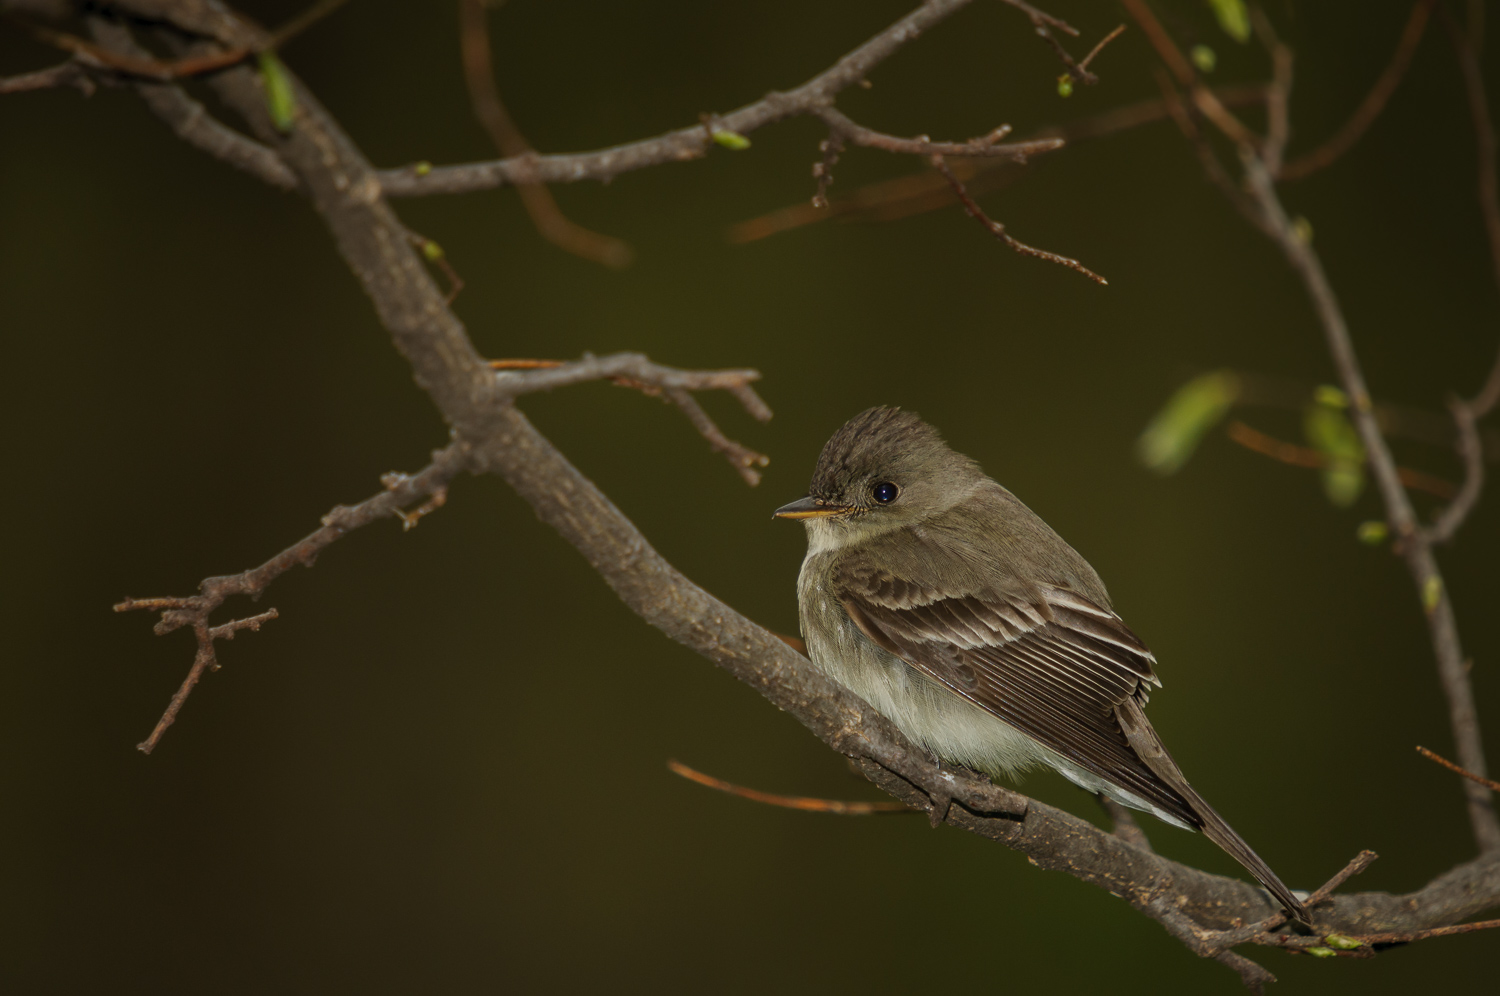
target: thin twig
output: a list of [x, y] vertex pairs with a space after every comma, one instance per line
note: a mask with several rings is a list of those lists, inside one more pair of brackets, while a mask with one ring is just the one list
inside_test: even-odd
[[[1226, 433], [1232, 441], [1246, 448], [1286, 464], [1300, 468], [1325, 469], [1331, 462], [1328, 455], [1318, 450], [1283, 441], [1259, 431], [1239, 420], [1231, 420], [1226, 427]], [[1401, 481], [1407, 487], [1424, 491], [1443, 499], [1452, 498], [1456, 490], [1452, 483], [1421, 471], [1399, 466], [1397, 471]]]
[[86, 66], [76, 59], [70, 59], [61, 64], [45, 69], [10, 77], [0, 78], [0, 95], [52, 88], [75, 87], [86, 96], [90, 96], [97, 90]]
[[1403, 943], [1439, 937], [1463, 934], [1483, 930], [1500, 928], [1500, 918], [1463, 924], [1409, 931], [1394, 931], [1355, 935], [1358, 940], [1368, 945]]
[[148, 53], [134, 54], [119, 52], [79, 37], [12, 16], [13, 20], [22, 23], [40, 40], [64, 51], [98, 69], [111, 70], [124, 76], [164, 82], [191, 78], [235, 66], [263, 50], [278, 47], [341, 7], [348, 0], [320, 0], [267, 37], [262, 46], [239, 45], [219, 52], [166, 61], [158, 59]]
[[1259, 5], [1253, 4], [1249, 7], [1251, 22], [1257, 35], [1270, 55], [1272, 63], [1272, 78], [1267, 91], [1267, 133], [1261, 145], [1261, 158], [1273, 175], [1280, 171], [1285, 149], [1290, 133], [1289, 105], [1293, 79], [1293, 54], [1290, 48], [1281, 41], [1268, 17]]
[[201, 583], [199, 595], [183, 597], [127, 598], [113, 606], [116, 613], [142, 609], [162, 614], [153, 630], [160, 636], [182, 627], [192, 628], [198, 645], [190, 671], [148, 738], [137, 747], [144, 753], [151, 754], [205, 671], [218, 669], [214, 641], [232, 638], [240, 629], [258, 630], [262, 622], [276, 618], [276, 610], [210, 628], [208, 618], [229, 596], [244, 595], [257, 599], [276, 578], [297, 565], [310, 566], [322, 550], [350, 532], [379, 519], [393, 516], [408, 519], [402, 508], [418, 500], [444, 494], [448, 483], [468, 466], [469, 452], [465, 443], [455, 443], [433, 455], [433, 462], [415, 475], [386, 475], [384, 491], [352, 507], [338, 506], [323, 517], [323, 526], [257, 567], [238, 574], [208, 578]]
[[925, 156], [938, 155], [961, 157], [1000, 158], [1023, 164], [1032, 156], [1061, 148], [1066, 143], [1060, 138], [1046, 138], [1020, 143], [996, 144], [1011, 131], [1010, 125], [1001, 125], [986, 135], [963, 142], [935, 142], [926, 136], [903, 138], [879, 132], [859, 125], [833, 107], [822, 107], [809, 112], [824, 122], [830, 130], [851, 144], [873, 148], [893, 153]]
[[742, 786], [702, 773], [675, 760], [668, 760], [667, 766], [673, 773], [704, 786], [762, 804], [804, 811], [850, 816], [858, 816], [899, 813], [904, 814], [922, 813], [900, 802], [855, 802], [806, 797], [772, 794]]
[[1426, 29], [1431, 9], [1436, 0], [1417, 0], [1410, 15], [1390, 61], [1349, 119], [1331, 136], [1316, 148], [1285, 163], [1277, 174], [1278, 180], [1293, 180], [1302, 178], [1329, 166], [1352, 148], [1379, 116], [1403, 79]]
[[[460, 44], [464, 76], [475, 115], [502, 157], [522, 158], [534, 155], [532, 147], [518, 128], [501, 100], [494, 76], [485, 0], [459, 0]], [[586, 229], [565, 216], [545, 184], [519, 181], [516, 185], [524, 206], [539, 234], [559, 248], [585, 259], [616, 269], [627, 267], [635, 254], [622, 240]]]
[[[1364, 446], [1370, 471], [1384, 502], [1387, 517], [1425, 610], [1442, 688], [1448, 700], [1450, 723], [1458, 750], [1459, 763], [1482, 776], [1486, 773], [1483, 743], [1471, 681], [1467, 671], [1452, 604], [1426, 533], [1420, 527], [1412, 503], [1402, 484], [1391, 452], [1374, 416], [1372, 400], [1344, 316], [1318, 256], [1308, 241], [1298, 236], [1279, 199], [1271, 175], [1252, 147], [1240, 146], [1248, 188], [1264, 220], [1264, 228], [1281, 249], [1310, 295], [1343, 389], [1350, 400], [1349, 416]], [[1475, 783], [1465, 783], [1470, 823], [1479, 849], [1484, 852], [1500, 849], [1500, 827], [1489, 792]]]
[[1188, 90], [1193, 106], [1236, 143], [1247, 142], [1258, 145], [1258, 137], [1233, 115], [1212, 90], [1202, 85], [1194, 68], [1153, 14], [1145, 0], [1121, 0], [1122, 4], [1135, 20], [1150, 43], [1176, 79], [1179, 85]]
[[1035, 257], [1055, 263], [1078, 272], [1101, 285], [1107, 285], [1107, 280], [1074, 259], [1036, 248], [1021, 242], [1008, 234], [1003, 224], [990, 219], [968, 193], [964, 185], [947, 165], [942, 156], [934, 154], [930, 159], [933, 166], [945, 177], [967, 213], [1004, 244], [1021, 254]]
[[[203, 104], [190, 96], [178, 85], [136, 78], [132, 84], [149, 109], [172, 128], [175, 134], [190, 145], [279, 189], [290, 190], [297, 188], [297, 179], [272, 149], [226, 126], [213, 117]], [[151, 54], [137, 43], [128, 27], [114, 20], [95, 15], [88, 18], [88, 25], [95, 40], [114, 52], [141, 59], [149, 58]]]
[[[886, 221], [947, 207], [952, 204], [949, 184], [945, 178], [929, 169], [909, 176], [868, 184], [842, 196], [827, 199], [826, 206], [799, 203], [732, 225], [727, 235], [731, 243], [744, 243], [831, 218], [850, 219], [855, 217]], [[1057, 137], [1069, 145], [1085, 140], [1105, 137], [1170, 118], [1166, 100], [1159, 99], [1142, 101], [1066, 123], [1042, 128], [1025, 138], [1025, 142]], [[973, 196], [993, 191], [1023, 174], [1016, 163], [981, 159], [959, 159], [948, 164]], [[1264, 102], [1265, 89], [1263, 83], [1222, 88], [1217, 93], [1226, 105]]]
[[1493, 780], [1479, 775], [1462, 767], [1434, 752], [1422, 746], [1417, 746], [1416, 750], [1425, 757], [1458, 774], [1488, 788], [1493, 791], [1500, 792], [1500, 781]]
[[1126, 25], [1121, 24], [1099, 41], [1079, 63], [1079, 68], [1085, 71], [1094, 58], [1099, 55], [1106, 46], [1126, 31]]
[[[1458, 59], [1469, 105], [1476, 139], [1478, 201], [1489, 244], [1496, 283], [1500, 288], [1500, 191], [1497, 186], [1497, 142], [1479, 61], [1470, 43], [1447, 8], [1442, 7], [1439, 13]], [[1459, 450], [1464, 462], [1465, 475], [1458, 494], [1425, 531], [1431, 542], [1444, 543], [1451, 539], [1477, 504], [1485, 482], [1484, 455], [1477, 422], [1500, 403], [1500, 354], [1496, 359], [1478, 393], [1471, 399], [1451, 398], [1449, 405], [1459, 436]]]
[[586, 354], [580, 361], [567, 362], [547, 360], [490, 360], [491, 367], [502, 372], [499, 376], [500, 395], [508, 398], [603, 379], [661, 397], [678, 407], [716, 452], [722, 453], [749, 486], [756, 486], [762, 477], [756, 467], [766, 467], [770, 458], [727, 437], [688, 392], [720, 389], [734, 396], [751, 416], [762, 422], [770, 420], [772, 412], [750, 385], [761, 376], [754, 370], [689, 371], [655, 364], [642, 354], [625, 353], [599, 357]]

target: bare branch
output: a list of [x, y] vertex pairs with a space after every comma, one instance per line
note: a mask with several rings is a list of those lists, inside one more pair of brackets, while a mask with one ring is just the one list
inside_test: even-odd
[[1258, 138], [1229, 111], [1212, 90], [1202, 85], [1194, 68], [1153, 14], [1145, 0], [1121, 0], [1180, 86], [1188, 90], [1194, 107], [1236, 143], [1260, 144]]
[[[847, 195], [829, 199], [823, 204], [789, 206], [731, 226], [728, 237], [732, 243], [745, 243], [825, 219], [858, 217], [886, 221], [951, 206], [950, 185], [942, 175], [925, 169], [922, 173], [865, 185]], [[1105, 137], [1170, 118], [1166, 100], [1147, 100], [1065, 123], [1042, 128], [1027, 137], [1026, 142], [1056, 137], [1068, 143]], [[1015, 163], [985, 159], [960, 159], [949, 165], [973, 196], [992, 191], [1022, 175]], [[1226, 105], [1264, 102], [1266, 88], [1262, 83], [1223, 88], [1215, 92]]]
[[[279, 189], [290, 190], [297, 188], [297, 179], [270, 148], [220, 123], [196, 100], [175, 84], [157, 82], [136, 78], [133, 85], [150, 110], [170, 126], [175, 134], [190, 145]], [[89, 17], [89, 27], [96, 40], [106, 46], [105, 50], [128, 55], [132, 59], [145, 60], [151, 55], [133, 39], [127, 27], [102, 17]]]
[[948, 166], [941, 155], [933, 155], [930, 160], [935, 169], [945, 177], [968, 214], [1005, 245], [1022, 254], [1053, 262], [1078, 272], [1101, 285], [1107, 285], [1107, 280], [1073, 259], [1036, 248], [1021, 242], [1008, 234], [1004, 225], [989, 218], [968, 193], [963, 184]]
[[1404, 77], [1417, 47], [1423, 37], [1432, 6], [1437, 0], [1417, 0], [1389, 63], [1349, 119], [1320, 146], [1284, 164], [1276, 176], [1280, 180], [1293, 180], [1302, 178], [1330, 165], [1351, 149], [1379, 116]]
[[[701, 158], [715, 146], [709, 129], [697, 124], [664, 135], [595, 152], [567, 155], [531, 155], [488, 162], [418, 169], [414, 167], [378, 171], [380, 187], [387, 196], [415, 196], [472, 192], [520, 182], [549, 183], [588, 180], [607, 181], [620, 174], [658, 164]], [[764, 99], [712, 119], [717, 127], [743, 136], [767, 125], [796, 116], [812, 114], [830, 106], [837, 93], [857, 83], [889, 56], [968, 4], [972, 0], [929, 0], [839, 60], [834, 66], [791, 91], [770, 93]], [[1011, 3], [1031, 14], [1026, 4]]]
[[[455, 443], [433, 455], [433, 462], [415, 475], [389, 474], [383, 479], [385, 490], [353, 507], [338, 506], [323, 517], [323, 526], [257, 567], [238, 574], [208, 578], [200, 584], [200, 594], [194, 596], [138, 599], [126, 598], [113, 607], [116, 612], [147, 610], [162, 613], [154, 631], [160, 636], [184, 626], [194, 630], [198, 648], [190, 671], [148, 738], [137, 747], [144, 753], [151, 753], [184, 704], [205, 670], [218, 670], [214, 641], [232, 638], [241, 629], [258, 630], [262, 622], [278, 617], [275, 610], [210, 628], [208, 618], [229, 596], [242, 595], [257, 599], [276, 578], [297, 565], [311, 567], [320, 551], [354, 530], [385, 517], [400, 517], [409, 529], [413, 520], [401, 509], [419, 499], [443, 495], [450, 480], [467, 467], [468, 451], [462, 443]], [[415, 515], [427, 514], [419, 509]]]
[[490, 364], [500, 371], [526, 369], [525, 373], [509, 372], [500, 374], [500, 393], [507, 398], [602, 379], [660, 396], [680, 409], [716, 452], [721, 453], [751, 487], [760, 483], [760, 473], [753, 468], [767, 466], [769, 458], [725, 436], [689, 392], [722, 389], [736, 398], [751, 416], [762, 422], [770, 420], [772, 412], [750, 385], [761, 376], [754, 370], [690, 371], [657, 365], [641, 354], [625, 353], [602, 357], [587, 355], [577, 362], [499, 360]]
[[[1226, 433], [1232, 441], [1248, 449], [1289, 465], [1309, 469], [1322, 469], [1329, 465], [1329, 457], [1322, 451], [1286, 442], [1270, 436], [1238, 420], [1233, 420], [1226, 427]], [[1444, 499], [1452, 498], [1457, 488], [1450, 482], [1410, 468], [1398, 467], [1397, 472], [1402, 483], [1407, 487], [1424, 491]]]
[[91, 96], [97, 88], [84, 64], [76, 59], [70, 59], [60, 64], [49, 68], [15, 76], [0, 78], [0, 95], [44, 89], [75, 87], [86, 96]]
[[804, 811], [857, 816], [899, 813], [910, 814], [922, 812], [899, 802], [857, 802], [772, 794], [731, 783], [695, 770], [675, 760], [668, 760], [667, 765], [675, 774], [704, 786], [762, 804]]
[[[1340, 306], [1313, 247], [1295, 231], [1281, 204], [1268, 168], [1251, 147], [1240, 146], [1248, 188], [1264, 220], [1265, 228], [1281, 249], [1309, 293], [1343, 387], [1350, 400], [1350, 416], [1364, 446], [1371, 472], [1384, 501], [1387, 517], [1425, 609], [1442, 687], [1448, 700], [1450, 722], [1458, 749], [1459, 763], [1482, 776], [1487, 772], [1476, 707], [1451, 603], [1432, 549], [1400, 480], [1395, 461], [1375, 419], [1370, 394]], [[1477, 784], [1465, 783], [1471, 827], [1481, 852], [1500, 851], [1500, 825], [1487, 789]]]
[[1500, 792], [1500, 781], [1485, 778], [1456, 764], [1451, 761], [1424, 747], [1418, 746], [1416, 750], [1425, 757], [1458, 774], [1482, 785], [1493, 791]]
[[[459, 0], [460, 37], [463, 71], [475, 114], [502, 157], [516, 158], [534, 155], [532, 147], [522, 134], [502, 102], [494, 79], [485, 0]], [[618, 269], [629, 265], [633, 257], [631, 248], [622, 240], [589, 230], [566, 217], [545, 185], [533, 182], [517, 183], [523, 205], [539, 233], [559, 248], [585, 259]]]

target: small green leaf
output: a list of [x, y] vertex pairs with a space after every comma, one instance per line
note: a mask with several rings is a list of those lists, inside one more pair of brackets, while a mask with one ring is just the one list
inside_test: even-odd
[[445, 253], [440, 244], [431, 239], [423, 240], [421, 248], [424, 256], [429, 262], [437, 262], [441, 260], [445, 257]]
[[1320, 958], [1326, 958], [1335, 957], [1337, 952], [1330, 947], [1312, 947], [1304, 949], [1307, 954]]
[[734, 151], [742, 151], [749, 148], [751, 144], [750, 140], [743, 135], [733, 131], [720, 129], [712, 132], [712, 139], [721, 146]]
[[416, 175], [420, 177], [425, 177], [431, 173], [433, 166], [430, 161], [423, 160], [416, 162], [413, 166], [413, 170]]
[[1338, 387], [1326, 384], [1317, 386], [1314, 391], [1313, 399], [1316, 404], [1333, 408], [1343, 409], [1347, 408], [1349, 404], [1347, 395]]
[[1292, 234], [1298, 243], [1305, 246], [1313, 244], [1314, 230], [1310, 221], [1304, 216], [1298, 215], [1292, 222]]
[[1071, 96], [1073, 92], [1074, 83], [1071, 75], [1065, 73], [1059, 76], [1057, 82], [1057, 91], [1060, 97], [1067, 98]]
[[1207, 45], [1199, 44], [1192, 46], [1189, 53], [1190, 58], [1196, 68], [1202, 73], [1212, 73], [1216, 67], [1216, 52]]
[[1356, 535], [1359, 541], [1372, 546], [1379, 545], [1385, 542], [1389, 535], [1389, 528], [1386, 522], [1375, 520], [1370, 520], [1361, 523], [1358, 527]]
[[1441, 579], [1436, 575], [1427, 577], [1422, 586], [1421, 593], [1421, 599], [1424, 610], [1429, 613], [1436, 609], [1442, 596], [1443, 586]]
[[1363, 946], [1361, 942], [1349, 936], [1335, 933], [1327, 935], [1324, 939], [1326, 944], [1330, 947], [1340, 950], [1354, 950]]
[[1222, 30], [1237, 42], [1243, 44], [1249, 40], [1251, 27], [1247, 7], [1243, 0], [1208, 0]]
[[1344, 401], [1342, 392], [1325, 395], [1325, 388], [1320, 388], [1318, 397], [1323, 403], [1315, 403], [1307, 408], [1304, 418], [1304, 433], [1308, 442], [1324, 456], [1327, 462], [1322, 471], [1324, 490], [1331, 503], [1338, 507], [1349, 507], [1359, 496], [1365, 484], [1365, 451], [1342, 405], [1325, 403]]
[[284, 134], [289, 132], [293, 125], [296, 107], [294, 92], [288, 72], [273, 51], [267, 50], [260, 53], [258, 57], [259, 67], [265, 90], [268, 113], [275, 128]]
[[1231, 371], [1221, 370], [1199, 376], [1178, 389], [1143, 431], [1137, 442], [1137, 457], [1149, 468], [1163, 474], [1173, 474], [1189, 459], [1206, 433], [1221, 421], [1238, 398], [1240, 387], [1238, 379]]

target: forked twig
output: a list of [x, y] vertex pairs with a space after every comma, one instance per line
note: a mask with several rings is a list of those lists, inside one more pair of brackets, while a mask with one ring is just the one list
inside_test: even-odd
[[660, 398], [678, 407], [716, 452], [722, 453], [748, 485], [755, 486], [761, 480], [757, 467], [767, 466], [770, 458], [725, 436], [689, 392], [721, 389], [736, 398], [751, 416], [764, 423], [773, 413], [750, 385], [760, 377], [758, 371], [747, 369], [710, 371], [690, 371], [655, 364], [642, 354], [624, 353], [601, 357], [586, 354], [581, 360], [571, 362], [535, 359], [506, 359], [489, 361], [492, 368], [501, 371], [500, 394], [513, 397], [601, 379]]
[[[201, 583], [198, 596], [125, 599], [114, 606], [114, 611], [148, 610], [162, 613], [154, 629], [159, 636], [184, 627], [193, 629], [198, 646], [189, 672], [150, 735], [137, 748], [149, 755], [175, 719], [204, 672], [218, 669], [214, 641], [231, 638], [242, 629], [257, 631], [262, 623], [278, 617], [276, 610], [210, 627], [209, 616], [230, 597], [241, 594], [257, 599], [276, 578], [296, 566], [311, 566], [321, 551], [351, 531], [382, 518], [400, 517], [409, 529], [417, 518], [439, 505], [449, 482], [468, 465], [468, 446], [456, 443], [434, 454], [433, 462], [415, 475], [389, 474], [382, 479], [386, 489], [353, 507], [338, 506], [323, 517], [323, 526], [257, 567], [237, 574], [208, 578]], [[413, 513], [403, 513], [403, 508], [422, 498], [432, 499]]]

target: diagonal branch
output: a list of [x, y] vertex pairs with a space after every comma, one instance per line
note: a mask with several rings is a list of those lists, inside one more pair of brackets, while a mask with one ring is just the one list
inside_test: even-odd
[[[271, 125], [253, 73], [240, 66], [214, 77], [213, 87], [296, 174], [401, 353], [454, 432], [468, 468], [503, 476], [546, 522], [573, 544], [624, 602], [644, 620], [752, 686], [839, 752], [854, 757], [865, 776], [911, 807], [940, 811], [945, 821], [1015, 848], [1043, 868], [1057, 869], [1121, 896], [1135, 908], [1167, 924], [1217, 932], [1264, 920], [1274, 909], [1266, 893], [1246, 882], [1210, 875], [1133, 847], [1115, 835], [961, 770], [939, 766], [901, 736], [892, 724], [777, 638], [699, 588], [664, 560], [629, 520], [531, 425], [500, 387], [408, 242], [405, 229], [385, 202], [369, 162], [307, 90], [292, 78], [300, 109], [296, 129], [283, 136]], [[1409, 896], [1372, 893], [1333, 897], [1319, 912], [1319, 929], [1350, 933], [1444, 927], [1500, 903], [1500, 853], [1490, 852], [1450, 871]], [[172, 0], [192, 10], [210, 9], [194, 0]], [[165, 0], [138, 0], [152, 9]]]
[[[1315, 250], [1296, 231], [1281, 204], [1268, 168], [1251, 147], [1240, 147], [1248, 189], [1262, 215], [1265, 226], [1305, 286], [1324, 333], [1342, 387], [1351, 400], [1350, 417], [1365, 448], [1370, 468], [1385, 505], [1387, 518], [1399, 542], [1398, 547], [1419, 592], [1425, 610], [1441, 682], [1448, 701], [1450, 723], [1458, 749], [1459, 764], [1483, 777], [1486, 770], [1477, 710], [1450, 599], [1428, 537], [1419, 524], [1409, 496], [1402, 485], [1395, 461], [1374, 415], [1371, 397], [1339, 303]], [[1487, 788], [1471, 782], [1464, 784], [1472, 830], [1481, 852], [1500, 851], [1500, 826]]]

